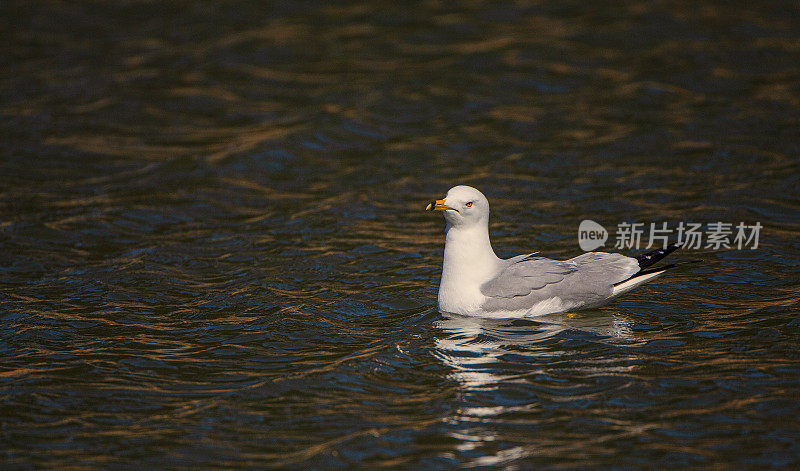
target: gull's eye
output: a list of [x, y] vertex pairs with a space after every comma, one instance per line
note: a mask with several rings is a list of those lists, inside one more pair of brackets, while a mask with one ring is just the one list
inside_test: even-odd
[[468, 201], [465, 205], [467, 208], [468, 206], [468, 208], [473, 206], [473, 202], [471, 201], [469, 203]]

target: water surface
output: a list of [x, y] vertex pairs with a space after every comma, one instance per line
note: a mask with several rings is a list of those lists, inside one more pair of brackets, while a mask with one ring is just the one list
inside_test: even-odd
[[[4, 2], [0, 66], [0, 439], [4, 468], [403, 468], [610, 469], [663, 468], [752, 469], [797, 467], [800, 463], [800, 353], [799, 283], [800, 13], [793, 2], [702, 4], [680, 2], [424, 3], [402, 7], [390, 2], [285, 2], [38, 2]], [[622, 221], [762, 223], [759, 249], [676, 252], [675, 260], [703, 259], [597, 310], [514, 320], [480, 320], [440, 314], [435, 305], [443, 241], [441, 217], [421, 210], [459, 182], [477, 186], [491, 199], [494, 249], [503, 257], [536, 250], [549, 257], [576, 256], [578, 222], [591, 218], [611, 228]]]

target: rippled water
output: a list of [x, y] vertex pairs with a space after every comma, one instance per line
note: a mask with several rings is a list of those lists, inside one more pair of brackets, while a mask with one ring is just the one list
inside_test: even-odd
[[[4, 468], [142, 468], [149, 467], [428, 468], [499, 466], [507, 468], [767, 468], [800, 466], [800, 275], [800, 164], [800, 12], [794, 2], [703, 4], [687, 2], [420, 3], [411, 8], [390, 2], [285, 2], [37, 2], [3, 2], [0, 89], [0, 439]], [[622, 221], [760, 222], [764, 226], [758, 250], [684, 251], [675, 260], [703, 258], [597, 310], [517, 320], [483, 320], [441, 315], [435, 305], [443, 241], [441, 216], [422, 212], [426, 202], [460, 182], [480, 187], [492, 202], [492, 238], [500, 256], [535, 250], [556, 258], [578, 255], [577, 224], [588, 217], [611, 227]]]

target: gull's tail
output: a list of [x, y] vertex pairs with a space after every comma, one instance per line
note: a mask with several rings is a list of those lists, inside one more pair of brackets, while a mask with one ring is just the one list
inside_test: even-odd
[[647, 252], [636, 257], [639, 264], [640, 270], [629, 278], [613, 285], [612, 297], [621, 294], [662, 274], [667, 270], [678, 265], [671, 264], [653, 268], [650, 267], [670, 254], [681, 247], [683, 243], [674, 243], [669, 245], [664, 249], [659, 249]]

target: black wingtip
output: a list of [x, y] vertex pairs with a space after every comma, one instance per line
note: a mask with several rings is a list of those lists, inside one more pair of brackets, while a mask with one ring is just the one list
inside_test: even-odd
[[666, 248], [653, 250], [637, 256], [636, 259], [638, 261], [640, 269], [640, 273], [646, 269], [664, 258], [676, 250], [682, 247], [684, 243], [675, 243], [669, 244]]
[[660, 273], [670, 269], [684, 265], [703, 262], [699, 259], [678, 262], [651, 268], [651, 266], [661, 260], [674, 251], [682, 247], [683, 243], [674, 243], [669, 245], [664, 249], [654, 250], [637, 256], [636, 258], [640, 266], [640, 270], [629, 278], [628, 278], [613, 285], [616, 286], [635, 278], [654, 273]]

